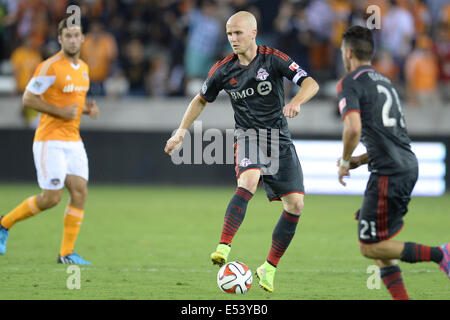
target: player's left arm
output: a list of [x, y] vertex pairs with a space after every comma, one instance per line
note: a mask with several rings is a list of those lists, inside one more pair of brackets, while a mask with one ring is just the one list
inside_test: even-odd
[[295, 117], [299, 114], [301, 105], [308, 101], [318, 93], [319, 87], [318, 83], [311, 77], [309, 76], [302, 81], [300, 89], [297, 93], [291, 100], [283, 109], [284, 116], [291, 118]]
[[89, 116], [89, 117], [93, 119], [97, 119], [99, 114], [99, 109], [97, 105], [95, 100], [91, 100], [93, 101], [87, 101], [85, 105], [83, 110], [83, 114], [85, 114]]
[[346, 184], [343, 180], [343, 176], [350, 176], [349, 169], [350, 171], [350, 163], [353, 152], [356, 148], [360, 140], [361, 132], [361, 117], [359, 112], [350, 112], [344, 117], [343, 124], [344, 128], [343, 129], [342, 142], [343, 140], [343, 153], [339, 163], [338, 178], [340, 183], [345, 186]]
[[279, 76], [285, 77], [300, 87], [300, 89], [290, 102], [283, 107], [283, 114], [287, 117], [292, 118], [298, 115], [300, 111], [301, 105], [310, 100], [319, 90], [319, 86], [317, 82], [291, 58], [283, 52], [276, 50], [273, 51], [272, 60], [273, 66]]
[[[351, 156], [349, 162], [349, 169], [355, 169], [370, 162], [370, 158], [367, 152], [358, 156]], [[341, 158], [338, 158], [337, 163], [337, 167], [339, 167]]]

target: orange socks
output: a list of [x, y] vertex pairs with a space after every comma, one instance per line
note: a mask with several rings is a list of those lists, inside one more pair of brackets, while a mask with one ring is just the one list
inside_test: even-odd
[[[82, 223], [84, 212], [85, 211], [71, 206], [67, 206], [64, 217], [64, 230], [60, 254], [61, 256], [65, 256], [73, 252], [74, 245]], [[36, 196], [32, 196], [27, 199], [1, 219], [1, 224], [4, 228], [9, 229], [17, 222], [26, 219], [35, 215], [41, 211], [36, 204]]]
[[14, 209], [2, 218], [1, 224], [4, 228], [9, 229], [17, 222], [28, 218], [35, 215], [41, 211], [38, 207], [36, 203], [36, 196], [32, 196], [27, 199]]
[[64, 230], [61, 248], [60, 252], [60, 256], [65, 256], [72, 253], [75, 243], [78, 234], [80, 229], [84, 214], [84, 210], [79, 209], [71, 206], [67, 206], [64, 217]]

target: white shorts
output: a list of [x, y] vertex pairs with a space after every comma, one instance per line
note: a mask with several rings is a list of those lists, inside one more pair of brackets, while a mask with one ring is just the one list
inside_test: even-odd
[[75, 175], [87, 180], [89, 175], [87, 155], [82, 141], [35, 141], [33, 144], [33, 152], [38, 181], [40, 188], [46, 190], [58, 190], [64, 187], [66, 175]]

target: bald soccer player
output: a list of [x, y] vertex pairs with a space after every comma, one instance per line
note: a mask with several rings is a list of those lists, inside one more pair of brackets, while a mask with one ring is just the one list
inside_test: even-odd
[[9, 231], [16, 223], [37, 215], [41, 212], [55, 206], [60, 202], [64, 185], [69, 190], [70, 200], [65, 210], [62, 242], [57, 262], [64, 264], [91, 264], [73, 251], [83, 218], [87, 192], [88, 170], [88, 161], [85, 149], [79, 133], [79, 128], [82, 114], [86, 114], [95, 120], [98, 116], [99, 110], [94, 101], [86, 103], [86, 94], [89, 89], [88, 65], [79, 59], [80, 48], [83, 41], [83, 34], [80, 26], [70, 24], [66, 18], [58, 24], [58, 40], [61, 46], [61, 51], [41, 63], [37, 68], [25, 91], [23, 98], [24, 105], [42, 113], [39, 125], [36, 130], [33, 145], [33, 152], [39, 186], [42, 190], [41, 194], [29, 197], [9, 213], [0, 218], [0, 254], [5, 255]]
[[[301, 105], [307, 102], [317, 93], [319, 86], [304, 70], [286, 54], [270, 47], [257, 45], [255, 40], [257, 35], [257, 23], [255, 17], [249, 12], [241, 11], [230, 17], [226, 24], [226, 31], [233, 53], [217, 63], [212, 67], [200, 93], [193, 98], [176, 132], [167, 142], [165, 151], [169, 154], [180, 147], [186, 132], [208, 102], [213, 102], [222, 89], [228, 94], [234, 111], [235, 125], [235, 159], [237, 179], [237, 188], [227, 207], [220, 240], [216, 250], [210, 256], [213, 263], [221, 266], [226, 263], [231, 249], [231, 242], [244, 219], [247, 207], [257, 188], [259, 181], [263, 184], [269, 201], [280, 200], [284, 209], [272, 235], [272, 244], [266, 260], [256, 271], [260, 286], [268, 292], [273, 292], [275, 272], [280, 259], [288, 247], [294, 235], [304, 202], [303, 176], [301, 166], [291, 139], [286, 117], [293, 118], [299, 114]], [[285, 105], [283, 82], [284, 77], [299, 85], [300, 89], [290, 102]], [[252, 153], [251, 150], [261, 151], [265, 154], [269, 147], [271, 151], [270, 163]]]

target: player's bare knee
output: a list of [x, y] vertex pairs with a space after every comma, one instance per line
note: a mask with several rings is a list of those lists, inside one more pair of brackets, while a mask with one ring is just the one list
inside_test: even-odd
[[297, 215], [301, 215], [304, 205], [303, 199], [300, 199], [290, 202], [284, 206], [284, 210], [285, 210], [290, 213]]
[[239, 178], [238, 186], [245, 189], [254, 194], [256, 191], [258, 184], [258, 180], [245, 178], [241, 178], [240, 180]]
[[86, 187], [81, 187], [73, 189], [70, 191], [70, 195], [72, 202], [80, 203], [84, 203], [86, 201], [88, 192]]
[[62, 197], [62, 193], [57, 191], [53, 191], [55, 192], [43, 192], [40, 196], [37, 204], [40, 209], [43, 210], [52, 208], [59, 204], [59, 201], [60, 203]]
[[295, 206], [295, 211], [294, 213], [298, 215], [301, 215], [304, 205], [303, 199], [298, 199], [300, 200], [296, 201]]
[[398, 264], [396, 259], [375, 259], [374, 261], [376, 265], [380, 268], [392, 266], [394, 266]]
[[55, 193], [50, 196], [49, 196], [48, 200], [48, 204], [50, 208], [55, 207], [57, 205], [58, 205], [61, 200], [61, 193]]
[[360, 250], [363, 255], [367, 258], [376, 259], [378, 259], [383, 256], [384, 251], [383, 248], [383, 244], [381, 243], [375, 243], [370, 245], [366, 244], [360, 244]]
[[374, 255], [375, 251], [374, 249], [374, 245], [372, 245], [360, 244], [360, 251], [363, 256], [367, 258], [376, 258]]

